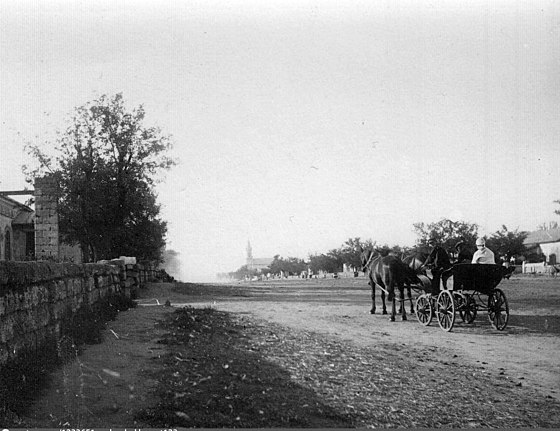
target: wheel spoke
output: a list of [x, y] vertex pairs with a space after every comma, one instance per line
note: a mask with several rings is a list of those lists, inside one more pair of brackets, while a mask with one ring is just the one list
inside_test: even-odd
[[416, 315], [419, 322], [426, 326], [430, 324], [432, 319], [432, 308], [429, 299], [424, 295], [420, 295], [416, 302]]
[[507, 325], [509, 318], [509, 308], [505, 294], [499, 289], [495, 289], [490, 295], [488, 299], [488, 316], [491, 323], [497, 330], [503, 330]]
[[438, 297], [437, 302], [437, 312], [438, 322], [441, 328], [446, 331], [450, 331], [453, 326], [455, 318], [455, 311], [454, 302], [452, 294], [448, 291], [442, 291]]

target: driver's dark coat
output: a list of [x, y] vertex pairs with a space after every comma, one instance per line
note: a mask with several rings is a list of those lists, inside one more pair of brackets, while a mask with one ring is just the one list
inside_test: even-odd
[[432, 250], [424, 263], [425, 266], [432, 265], [438, 269], [444, 270], [449, 268], [452, 266], [450, 260], [448, 253], [440, 246], [436, 245]]

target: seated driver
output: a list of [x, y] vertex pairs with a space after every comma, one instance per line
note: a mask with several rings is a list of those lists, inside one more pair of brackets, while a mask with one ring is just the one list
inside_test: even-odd
[[486, 247], [484, 238], [478, 238], [476, 241], [477, 251], [474, 253], [472, 261], [473, 264], [495, 264], [494, 254], [491, 250]]

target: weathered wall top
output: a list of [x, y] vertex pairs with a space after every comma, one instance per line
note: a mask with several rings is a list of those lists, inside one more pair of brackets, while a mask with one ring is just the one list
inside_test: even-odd
[[118, 267], [122, 265], [114, 261], [111, 265], [101, 264], [82, 264], [56, 263], [44, 261], [32, 262], [16, 262], [0, 261], [0, 294], [7, 290], [21, 290], [30, 285], [66, 278], [70, 278], [81, 277], [85, 278], [95, 275], [106, 275], [120, 272]]

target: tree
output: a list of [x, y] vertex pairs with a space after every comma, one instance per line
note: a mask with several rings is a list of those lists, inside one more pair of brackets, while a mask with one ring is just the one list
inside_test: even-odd
[[280, 272], [296, 274], [300, 274], [301, 272], [307, 270], [307, 264], [301, 259], [292, 257], [288, 257], [286, 260], [279, 255], [275, 255], [272, 262], [269, 266], [270, 272], [273, 274], [280, 274]]
[[111, 97], [105, 95], [76, 109], [68, 127], [54, 142], [55, 156], [50, 158], [37, 146], [29, 145], [29, 151], [37, 159], [39, 166], [31, 175], [36, 176], [49, 171], [57, 180], [60, 191], [58, 212], [62, 242], [80, 245], [85, 261], [113, 258], [121, 255], [134, 256], [140, 259], [161, 260], [167, 228], [166, 223], [159, 216], [160, 208], [153, 188], [160, 173], [176, 163], [166, 155], [171, 146], [170, 138], [162, 134], [160, 128], [144, 126], [145, 112], [142, 105], [128, 112], [121, 93]]
[[319, 254], [309, 255], [309, 264], [310, 268], [314, 273], [318, 273], [320, 271], [324, 271], [328, 273], [333, 273], [341, 271], [342, 267], [337, 258], [332, 255]]
[[445, 249], [450, 250], [461, 240], [465, 241], [468, 244], [474, 244], [478, 235], [478, 225], [469, 223], [462, 221], [453, 221], [449, 219], [443, 219], [437, 222], [428, 224], [420, 223], [413, 224], [414, 229], [418, 237], [417, 246], [426, 246], [430, 238], [435, 238]]
[[367, 240], [362, 242], [359, 237], [354, 238], [350, 238], [342, 245], [337, 254], [341, 262], [351, 266], [355, 268], [361, 268], [361, 263], [360, 259], [361, 249], [370, 248], [374, 245], [371, 240]]
[[381, 246], [375, 246], [375, 250], [381, 254], [383, 256], [393, 255], [398, 257], [400, 258], [405, 255], [407, 251], [409, 251], [406, 247], [402, 247], [398, 245], [390, 246], [387, 244], [385, 244]]
[[227, 273], [229, 277], [237, 280], [241, 280], [247, 277], [251, 278], [257, 274], [257, 270], [250, 270], [247, 265], [243, 265], [235, 271], [233, 272]]
[[509, 231], [504, 224], [501, 229], [492, 234], [491, 237], [487, 239], [486, 243], [487, 247], [495, 253], [497, 259], [502, 256], [506, 256], [508, 258], [512, 256], [519, 256], [525, 254], [526, 249], [523, 243], [529, 233], [523, 231], [519, 232], [517, 229], [514, 231]]

